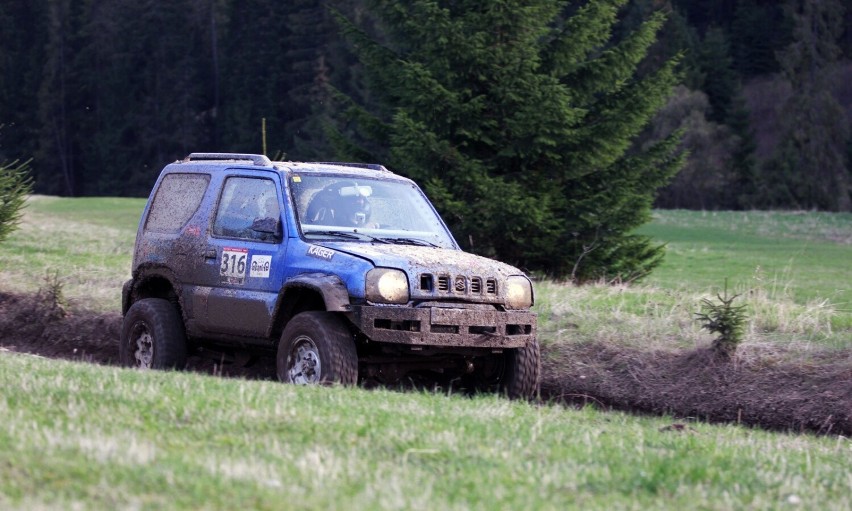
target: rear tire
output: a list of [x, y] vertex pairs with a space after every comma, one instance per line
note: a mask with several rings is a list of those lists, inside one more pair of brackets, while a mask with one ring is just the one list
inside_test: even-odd
[[354, 340], [342, 318], [333, 313], [312, 311], [301, 313], [292, 318], [283, 331], [279, 344], [276, 361], [278, 379], [283, 382], [298, 384], [314, 384], [337, 383], [345, 385], [353, 385], [357, 383], [358, 375], [358, 360]]
[[503, 392], [511, 399], [533, 399], [539, 394], [541, 372], [540, 349], [537, 339], [533, 339], [526, 347], [510, 350], [505, 355], [505, 364], [501, 387]]
[[183, 321], [176, 307], [168, 300], [157, 298], [146, 298], [135, 302], [124, 316], [118, 357], [123, 365], [143, 369], [180, 369], [186, 365], [187, 352]]

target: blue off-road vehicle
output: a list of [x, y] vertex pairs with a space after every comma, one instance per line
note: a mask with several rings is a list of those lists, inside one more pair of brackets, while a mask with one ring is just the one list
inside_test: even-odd
[[194, 153], [163, 168], [140, 220], [133, 259], [132, 278], [123, 287], [120, 357], [124, 364], [142, 368], [177, 368], [185, 366], [188, 354], [200, 349], [260, 349], [276, 354], [277, 375], [282, 381], [300, 384], [331, 382], [392, 384], [408, 379], [434, 377], [468, 389], [498, 391], [514, 397], [531, 397], [539, 390], [540, 362], [531, 280], [515, 267], [463, 252], [417, 184], [374, 164], [273, 162], [263, 155]]

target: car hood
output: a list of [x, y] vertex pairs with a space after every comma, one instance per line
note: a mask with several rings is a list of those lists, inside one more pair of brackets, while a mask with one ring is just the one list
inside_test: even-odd
[[424, 273], [477, 276], [485, 278], [494, 277], [502, 280], [511, 275], [524, 275], [520, 270], [507, 264], [459, 250], [409, 245], [339, 242], [325, 242], [320, 245], [339, 251], [367, 259], [378, 267], [398, 268], [406, 272], [411, 280], [419, 274]]

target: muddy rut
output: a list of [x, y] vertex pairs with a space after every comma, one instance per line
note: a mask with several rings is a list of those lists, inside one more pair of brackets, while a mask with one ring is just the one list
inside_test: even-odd
[[[606, 408], [656, 414], [669, 414], [680, 420], [698, 420], [741, 424], [775, 430], [852, 436], [852, 351], [815, 356], [801, 363], [781, 362], [754, 353], [721, 361], [708, 349], [676, 351], [644, 351], [615, 345], [563, 343], [542, 348], [543, 368], [541, 399], [572, 405], [592, 404]], [[97, 313], [77, 310], [69, 312], [42, 296], [0, 293], [0, 347], [10, 351], [29, 353], [45, 357], [108, 365], [117, 364], [121, 316], [116, 313]], [[252, 379], [275, 379], [273, 358], [208, 352], [190, 357], [187, 369], [204, 373]]]

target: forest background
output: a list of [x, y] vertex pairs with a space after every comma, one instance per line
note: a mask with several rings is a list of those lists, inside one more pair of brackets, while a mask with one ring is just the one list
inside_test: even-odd
[[[0, 7], [0, 163], [30, 160], [35, 193], [70, 196], [147, 196], [162, 165], [196, 151], [264, 152], [276, 160], [328, 160], [352, 158], [336, 135], [356, 132], [340, 115], [340, 97], [347, 97], [367, 110], [382, 111], [381, 92], [345, 37], [335, 10], [380, 44], [394, 40], [365, 0], [244, 0], [99, 0], [5, 0]], [[644, 151], [681, 130], [681, 147], [689, 154], [680, 172], [656, 194], [655, 207], [698, 209], [793, 209], [851, 211], [852, 103], [852, 0], [635, 0], [598, 3], [622, 4], [610, 43], [614, 48], [642, 29], [653, 12], [666, 12], [667, 20], [635, 74], [637, 84], [679, 55], [680, 80], [669, 100], [632, 143], [635, 151]], [[599, 231], [582, 225], [569, 255], [536, 250], [515, 254], [500, 246], [484, 248], [527, 268], [546, 267], [547, 260], [580, 261]], [[618, 257], [600, 257], [599, 268], [611, 268]], [[640, 275], [646, 270], [637, 262], [624, 275]], [[585, 2], [566, 2], [568, 15]], [[567, 275], [572, 268], [564, 265], [553, 272]], [[591, 269], [585, 275], [594, 279], [604, 272]], [[461, 226], [463, 235], [483, 226]], [[634, 251], [640, 245], [616, 247], [622, 252]]]

